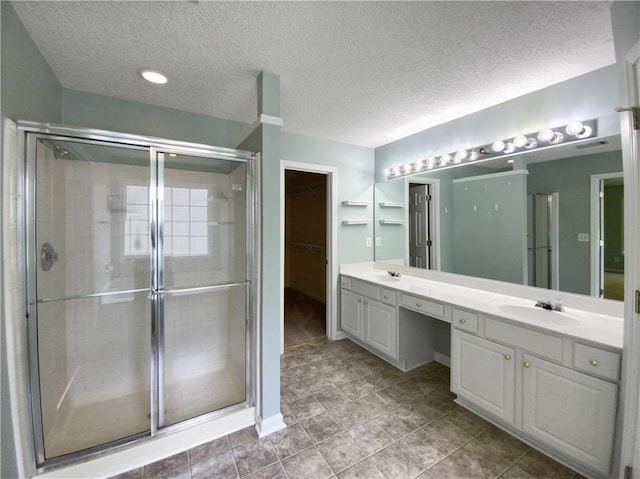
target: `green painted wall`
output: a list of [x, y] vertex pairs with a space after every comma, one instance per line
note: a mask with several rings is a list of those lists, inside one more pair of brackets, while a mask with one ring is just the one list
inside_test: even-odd
[[590, 233], [590, 187], [591, 175], [622, 171], [622, 162], [620, 151], [583, 156], [528, 165], [528, 193], [544, 193], [559, 192], [559, 290], [590, 295], [590, 242], [577, 242], [578, 233]]
[[374, 153], [373, 149], [299, 135], [282, 131], [281, 159], [283, 160], [337, 167], [337, 210], [338, 236], [337, 255], [339, 263], [373, 261], [373, 247], [366, 247], [366, 237], [373, 237], [373, 224], [348, 226], [341, 224], [344, 219], [373, 219], [373, 205], [364, 207], [345, 206], [341, 203], [346, 200], [373, 201], [373, 181]]
[[61, 112], [62, 87], [51, 69], [29, 36], [11, 4], [3, 0], [0, 4], [2, 10], [1, 51], [1, 104], [2, 116], [14, 120], [28, 120], [44, 122], [60, 122], [62, 117]]
[[249, 127], [247, 124], [173, 109], [78, 91], [65, 89], [63, 100], [63, 124], [101, 129], [213, 145], [224, 147], [233, 147]]
[[[0, 78], [0, 114], [2, 118], [9, 118], [15, 121], [23, 119], [28, 120], [60, 123], [62, 115], [61, 110], [62, 88], [59, 82], [24, 28], [12, 5], [4, 0], [0, 5], [0, 57], [1, 61]], [[3, 307], [0, 311], [1, 318], [0, 331], [0, 420], [2, 425], [0, 433], [0, 477], [13, 478], [19, 476], [12, 422], [6, 354], [6, 320]], [[0, 287], [4, 288], [2, 281], [2, 267], [0, 264]], [[0, 207], [4, 195], [0, 191]], [[2, 145], [2, 133], [0, 128], [0, 145]], [[0, 224], [0, 237], [2, 237], [2, 228]]]

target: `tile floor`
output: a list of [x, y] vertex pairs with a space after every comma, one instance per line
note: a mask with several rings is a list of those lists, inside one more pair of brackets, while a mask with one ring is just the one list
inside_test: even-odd
[[258, 440], [253, 426], [182, 453], [118, 476], [117, 479], [189, 479], [212, 478], [291, 479], [382, 479], [499, 478], [503, 479], [562, 478], [581, 478], [576, 473], [531, 448], [454, 403], [454, 396], [449, 390], [449, 369], [434, 362], [404, 374], [348, 340], [332, 342], [326, 339], [285, 349], [282, 364], [282, 411], [288, 428]]
[[326, 337], [326, 306], [325, 304], [310, 297], [303, 293], [292, 288], [285, 288], [284, 297], [284, 341], [286, 347]]

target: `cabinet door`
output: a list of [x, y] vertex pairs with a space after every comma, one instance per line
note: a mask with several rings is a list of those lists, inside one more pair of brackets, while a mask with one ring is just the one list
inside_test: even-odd
[[453, 328], [452, 333], [452, 364], [452, 391], [462, 398], [494, 416], [512, 424], [514, 423], [515, 391], [515, 353], [513, 349], [488, 341]]
[[556, 448], [564, 454], [605, 475], [609, 473], [613, 448], [617, 393], [617, 385], [525, 354], [523, 361], [523, 428], [529, 434]]
[[343, 289], [341, 292], [341, 329], [359, 339], [363, 339], [363, 297]]
[[397, 321], [396, 308], [369, 299], [365, 299], [364, 322], [364, 338], [365, 342], [379, 351], [395, 359], [397, 355]]

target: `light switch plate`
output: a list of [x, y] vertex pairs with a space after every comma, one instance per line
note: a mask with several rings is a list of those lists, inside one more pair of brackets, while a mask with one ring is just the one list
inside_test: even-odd
[[372, 247], [372, 239], [371, 237], [367, 237], [366, 240], [366, 247]]
[[376, 237], [376, 241], [375, 242], [376, 246], [381, 246], [381, 237]]

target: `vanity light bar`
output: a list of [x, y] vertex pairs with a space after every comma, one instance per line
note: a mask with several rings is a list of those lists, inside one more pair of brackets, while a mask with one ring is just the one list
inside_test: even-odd
[[445, 153], [441, 155], [400, 165], [386, 169], [384, 173], [387, 179], [411, 175], [464, 164], [475, 163], [502, 157], [506, 157], [532, 150], [548, 148], [553, 146], [581, 141], [596, 136], [596, 120], [588, 120], [584, 121], [572, 121], [566, 125], [557, 127], [543, 129], [537, 132], [520, 135], [504, 140], [500, 139], [488, 144], [469, 149], [462, 149], [452, 153]]

